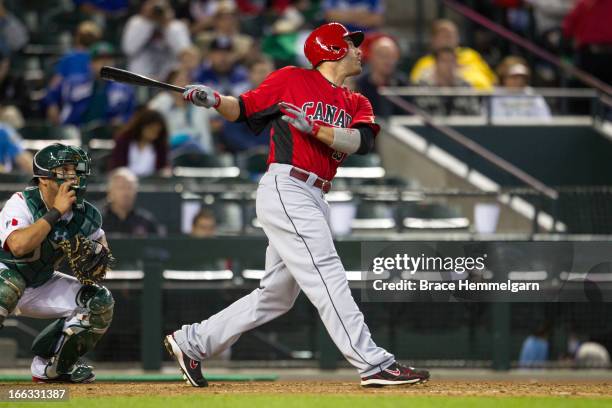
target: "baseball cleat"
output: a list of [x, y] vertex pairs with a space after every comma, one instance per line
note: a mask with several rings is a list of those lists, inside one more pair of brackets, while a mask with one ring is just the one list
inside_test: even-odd
[[181, 351], [172, 334], [165, 337], [164, 341], [164, 345], [169, 354], [177, 361], [183, 374], [183, 378], [191, 385], [194, 387], [208, 387], [208, 382], [204, 377], [201, 370], [201, 362], [190, 358]]
[[85, 384], [94, 382], [95, 378], [95, 374], [92, 367], [83, 363], [78, 363], [70, 373], [65, 373], [53, 378], [32, 376], [33, 382], [42, 383], [73, 383], [77, 384], [81, 383]]
[[379, 387], [393, 385], [400, 385], [426, 383], [430, 377], [428, 370], [418, 370], [411, 367], [405, 366], [397, 362], [395, 362], [385, 369], [377, 373], [367, 377], [362, 377], [361, 381], [361, 385], [365, 387]]

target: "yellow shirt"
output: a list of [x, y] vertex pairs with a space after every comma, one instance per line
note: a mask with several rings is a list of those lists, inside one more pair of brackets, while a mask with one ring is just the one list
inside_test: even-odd
[[[457, 62], [460, 67], [461, 77], [476, 89], [483, 90], [492, 90], [493, 86], [496, 82], [496, 77], [491, 69], [478, 52], [470, 48], [459, 47], [456, 51], [457, 55]], [[411, 71], [410, 78], [413, 83], [418, 83], [425, 70], [433, 66], [435, 62], [433, 55], [429, 54], [419, 59]]]

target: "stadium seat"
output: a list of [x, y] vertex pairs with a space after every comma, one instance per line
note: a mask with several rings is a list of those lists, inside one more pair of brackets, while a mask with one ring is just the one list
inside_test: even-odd
[[257, 218], [255, 203], [254, 200], [246, 203], [244, 207], [243, 206], [245, 224], [244, 227], [244, 231], [250, 235], [263, 235], [264, 233], [262, 227]]
[[259, 178], [267, 169], [268, 148], [254, 148], [241, 153], [238, 158], [238, 162], [241, 169], [247, 173], [250, 179], [255, 180]]
[[354, 232], [359, 230], [378, 231], [389, 231], [395, 229], [396, 223], [393, 215], [393, 211], [391, 207], [385, 203], [368, 201], [363, 201], [358, 204], [356, 216], [351, 223], [351, 227]]
[[44, 123], [40, 123], [38, 124], [27, 124], [19, 130], [19, 132], [23, 138], [23, 146], [30, 150], [36, 151], [52, 143], [64, 143], [81, 146], [81, 135], [79, 129], [73, 126], [56, 126]]
[[338, 169], [336, 176], [336, 178], [365, 179], [376, 179], [384, 177], [385, 173], [385, 170], [382, 166], [380, 156], [373, 154], [366, 155], [349, 155]]
[[223, 200], [219, 200], [213, 208], [217, 224], [217, 229], [219, 233], [237, 233], [241, 231], [243, 222], [242, 217], [242, 209], [239, 203]]
[[116, 127], [99, 122], [93, 122], [81, 128], [82, 139], [83, 145], [87, 146], [91, 149], [96, 150], [112, 150], [115, 144], [113, 136], [116, 131]]
[[234, 165], [234, 160], [232, 156], [228, 154], [211, 155], [200, 153], [186, 153], [176, 157], [172, 160], [173, 166], [173, 174], [178, 177], [195, 178], [237, 178], [240, 174], [240, 169]]
[[470, 224], [469, 220], [461, 214], [460, 210], [454, 207], [439, 203], [415, 202], [406, 202], [401, 205], [398, 212], [402, 227], [408, 229], [431, 229], [435, 230], [458, 229], [467, 229]]

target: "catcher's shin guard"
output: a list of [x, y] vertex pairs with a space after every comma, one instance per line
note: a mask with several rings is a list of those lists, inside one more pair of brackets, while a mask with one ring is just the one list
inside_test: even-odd
[[19, 300], [23, 294], [26, 286], [26, 282], [20, 273], [9, 269], [0, 269], [0, 328], [2, 328], [4, 321], [9, 314], [13, 312]]
[[110, 291], [103, 286], [89, 285], [82, 288], [77, 295], [77, 303], [82, 311], [65, 323], [63, 318], [53, 323], [40, 333], [34, 341], [32, 347], [34, 354], [50, 360], [45, 373], [48, 378], [54, 378], [70, 372], [81, 356], [92, 350], [108, 328], [112, 320], [114, 301]]

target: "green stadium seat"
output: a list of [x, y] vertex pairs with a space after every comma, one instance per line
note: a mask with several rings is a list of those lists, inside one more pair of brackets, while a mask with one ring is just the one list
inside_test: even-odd
[[380, 202], [366, 201], [361, 201], [358, 205], [356, 215], [351, 224], [352, 231], [361, 230], [367, 230], [388, 231], [396, 229], [396, 222], [393, 215], [393, 210], [389, 205]]
[[363, 179], [378, 179], [384, 177], [385, 173], [385, 170], [382, 166], [380, 156], [373, 153], [368, 155], [349, 155], [343, 163], [338, 169], [336, 176], [336, 178]]
[[241, 231], [243, 222], [242, 217], [242, 210], [241, 205], [235, 202], [228, 202], [220, 199], [213, 207], [213, 212], [215, 216], [217, 224], [217, 231], [220, 233], [237, 233]]
[[458, 208], [439, 203], [431, 202], [407, 202], [402, 204], [399, 210], [399, 217], [403, 228], [408, 229], [432, 230], [463, 229], [467, 229], [470, 224], [469, 220], [463, 216]]
[[37, 151], [46, 146], [53, 143], [63, 143], [81, 146], [81, 135], [79, 129], [73, 126], [57, 126], [44, 123], [40, 123], [38, 124], [27, 124], [19, 130], [19, 132], [23, 138], [23, 145], [29, 150]]
[[237, 178], [240, 174], [240, 169], [234, 165], [234, 160], [232, 156], [228, 154], [213, 155], [198, 153], [186, 153], [176, 157], [172, 160], [173, 166], [173, 173], [175, 177], [198, 178]]
[[116, 132], [117, 128], [100, 122], [93, 122], [81, 128], [82, 140], [83, 144], [93, 150], [112, 150], [115, 144], [113, 136]]
[[241, 169], [245, 171], [250, 177], [254, 179], [259, 178], [262, 174], [266, 172], [267, 168], [268, 148], [255, 148], [241, 153], [238, 158], [238, 162]]

